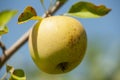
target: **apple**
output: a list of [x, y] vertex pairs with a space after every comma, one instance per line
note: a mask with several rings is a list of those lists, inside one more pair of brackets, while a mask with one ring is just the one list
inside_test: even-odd
[[87, 37], [85, 29], [84, 29], [79, 21], [71, 17], [65, 16], [52, 16], [45, 18], [41, 21], [37, 22], [30, 33], [29, 38], [29, 48], [31, 56], [35, 63], [38, 67], [39, 68], [44, 72], [51, 74], [59, 74], [68, 72], [72, 70], [79, 65], [83, 58], [84, 57], [87, 45]]

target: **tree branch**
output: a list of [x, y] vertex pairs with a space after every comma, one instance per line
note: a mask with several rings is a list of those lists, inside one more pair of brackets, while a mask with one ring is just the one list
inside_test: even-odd
[[[8, 49], [3, 53], [6, 55], [2, 55], [0, 58], [0, 70], [3, 66], [7, 61], [7, 59], [8, 61], [10, 57], [20, 48], [28, 41], [29, 33], [32, 29], [31, 27], [19, 40], [14, 43], [16, 44], [14, 44]], [[50, 15], [48, 14], [53, 15], [64, 3], [59, 2], [62, 0], [58, 0], [54, 6], [53, 5], [53, 9], [52, 7], [49, 11], [46, 11], [48, 12], [44, 14], [43, 17], [47, 17]]]

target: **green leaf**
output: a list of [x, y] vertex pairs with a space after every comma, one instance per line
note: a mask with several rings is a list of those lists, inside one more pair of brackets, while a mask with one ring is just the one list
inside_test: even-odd
[[15, 69], [13, 73], [12, 72], [11, 76], [9, 80], [26, 80], [26, 77], [24, 71], [20, 69]]
[[26, 77], [24, 71], [21, 69], [14, 69], [14, 67], [7, 64], [6, 67], [7, 74], [8, 73], [10, 73], [10, 77], [9, 80], [26, 80]]
[[6, 71], [10, 73], [13, 73], [14, 69], [14, 67], [7, 64], [6, 67]]
[[0, 26], [3, 26], [7, 24], [11, 19], [12, 17], [13, 19], [13, 16], [18, 12], [15, 10], [6, 10], [1, 12], [0, 13]]
[[7, 26], [6, 25], [4, 26], [0, 26], [0, 36], [9, 32], [9, 30]]
[[43, 19], [39, 16], [37, 16], [37, 14], [34, 8], [30, 6], [28, 6], [24, 9], [23, 13], [21, 13], [18, 19], [18, 24], [21, 24], [26, 22], [30, 20], [39, 20]]
[[110, 12], [112, 10], [108, 8], [107, 8], [103, 5], [96, 6], [96, 5], [90, 2], [86, 2], [82, 1], [83, 2], [78, 2], [73, 5], [72, 6], [68, 12], [69, 13], [64, 14], [67, 15], [78, 17], [81, 18], [98, 18], [104, 16]]

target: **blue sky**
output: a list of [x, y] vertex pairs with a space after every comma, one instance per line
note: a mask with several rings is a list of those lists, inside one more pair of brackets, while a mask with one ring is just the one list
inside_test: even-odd
[[[106, 58], [114, 60], [114, 58], [117, 58], [118, 53], [116, 52], [120, 46], [120, 11], [119, 7], [120, 1], [118, 0], [112, 1], [114, 0], [82, 0], [85, 1], [89, 1], [94, 3], [98, 5], [101, 4], [103, 4], [112, 9], [112, 11], [107, 15], [101, 18], [93, 19], [87, 19], [77, 18], [83, 25], [87, 33], [88, 39], [88, 49], [90, 48], [91, 44], [91, 42], [94, 42], [95, 40], [99, 40], [102, 45], [103, 49], [103, 51], [107, 57]], [[44, 11], [39, 1], [40, 0], [0, 0], [0, 11], [8, 9], [17, 10], [19, 11], [17, 15], [8, 23], [9, 29], [10, 30], [8, 34], [7, 34], [2, 37], [2, 40], [5, 44], [7, 48], [8, 48], [14, 44], [31, 26], [35, 23], [35, 21], [31, 21], [24, 24], [18, 25], [17, 23], [17, 19], [19, 15], [23, 10], [26, 6], [30, 5], [34, 7], [36, 10], [38, 14], [38, 15], [43, 16], [41, 15], [45, 12]], [[23, 68], [23, 70], [25, 66], [28, 67], [30, 66], [35, 67], [36, 71], [37, 69], [37, 68], [33, 62], [29, 54], [28, 44], [25, 44], [23, 47], [18, 50], [15, 54], [8, 62], [9, 64], [13, 65], [17, 68]], [[69, 2], [60, 9], [55, 15], [63, 14], [63, 13], [67, 12], [70, 6], [77, 1], [80, 1], [78, 0], [69, 0]], [[0, 77], [2, 76], [5, 69], [5, 66], [0, 72]], [[73, 74], [77, 72], [80, 73], [76, 70], [79, 70], [80, 67], [76, 69], [70, 74]], [[81, 65], [81, 68], [83, 68], [85, 63], [84, 60]], [[50, 0], [45, 0], [45, 4], [47, 5], [49, 4], [48, 1]], [[1, 52], [0, 55], [2, 54]], [[93, 45], [95, 45], [94, 43]], [[87, 53], [89, 53], [88, 51]], [[106, 59], [105, 61], [107, 61]], [[76, 78], [75, 80], [77, 80]], [[111, 64], [112, 66], [112, 63]]]

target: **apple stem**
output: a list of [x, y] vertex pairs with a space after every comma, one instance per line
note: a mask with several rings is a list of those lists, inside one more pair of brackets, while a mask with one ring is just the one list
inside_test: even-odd
[[[20, 39], [17, 40], [19, 41], [17, 41], [8, 49], [4, 51], [4, 56], [3, 54], [0, 58], [0, 70], [3, 66], [9, 59], [18, 49], [19, 51], [19, 47], [20, 48], [28, 41], [29, 33], [32, 29], [31, 27]], [[52, 10], [50, 10], [42, 16], [44, 17], [48, 17], [49, 15], [53, 15], [61, 6], [65, 4], [66, 3], [59, 2], [62, 0], [58, 0], [55, 5], [50, 9]]]

